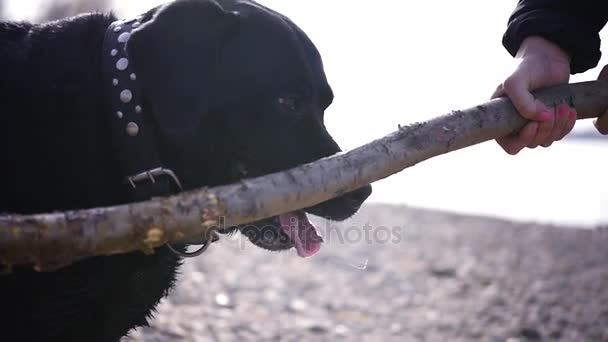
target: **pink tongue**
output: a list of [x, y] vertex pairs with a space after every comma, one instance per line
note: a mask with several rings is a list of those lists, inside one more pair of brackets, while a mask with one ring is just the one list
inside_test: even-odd
[[317, 253], [320, 249], [323, 239], [319, 236], [315, 227], [307, 218], [305, 213], [301, 211], [297, 211], [280, 215], [279, 218], [282, 230], [287, 234], [294, 245], [297, 252], [300, 257], [310, 257]]

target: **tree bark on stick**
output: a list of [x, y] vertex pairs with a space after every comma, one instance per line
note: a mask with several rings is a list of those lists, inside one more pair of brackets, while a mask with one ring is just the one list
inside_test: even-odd
[[[396, 132], [358, 148], [285, 171], [253, 179], [247, 179], [235, 184], [186, 192], [170, 197], [155, 198], [150, 201], [112, 207], [33, 215], [0, 215], [0, 264], [8, 266], [16, 264], [32, 264], [39, 271], [52, 270], [90, 256], [124, 253], [140, 250], [146, 253], [153, 253], [155, 248], [167, 243], [183, 241], [209, 233], [220, 226], [231, 226], [250, 222], [314, 205], [389, 176], [429, 158], [506, 135], [521, 128], [526, 122], [516, 111], [508, 99], [502, 98], [468, 109], [447, 114], [423, 123], [418, 123], [399, 128]], [[534, 94], [550, 106], [565, 102], [573, 104], [579, 113], [579, 119], [596, 117], [608, 108], [608, 81], [592, 81], [549, 88]]]

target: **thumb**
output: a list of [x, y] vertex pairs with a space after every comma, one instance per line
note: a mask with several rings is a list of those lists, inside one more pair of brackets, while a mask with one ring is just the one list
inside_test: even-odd
[[496, 89], [492, 95], [491, 94], [491, 99], [493, 99], [505, 96], [506, 95], [503, 86], [503, 84], [499, 84]]
[[515, 107], [522, 116], [530, 120], [543, 122], [551, 119], [551, 114], [548, 108], [539, 100], [535, 98], [528, 88], [528, 84], [523, 77], [509, 77], [503, 84], [503, 90], [509, 97]]

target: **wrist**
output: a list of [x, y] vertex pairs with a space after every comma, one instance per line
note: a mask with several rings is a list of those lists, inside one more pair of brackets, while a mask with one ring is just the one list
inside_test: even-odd
[[569, 66], [571, 61], [571, 56], [563, 49], [556, 44], [540, 36], [530, 36], [523, 41], [515, 57], [518, 58], [524, 58], [531, 55], [539, 55], [549, 59], [551, 62], [562, 63]]

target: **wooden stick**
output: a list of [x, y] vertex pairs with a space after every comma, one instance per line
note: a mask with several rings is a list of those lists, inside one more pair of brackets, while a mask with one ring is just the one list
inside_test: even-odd
[[[186, 192], [173, 197], [157, 198], [144, 202], [112, 207], [24, 216], [10, 215], [0, 217], [0, 264], [9, 266], [16, 264], [33, 264], [37, 270], [52, 270], [89, 256], [118, 254], [139, 250], [152, 254], [155, 248], [169, 242], [176, 242], [207, 234], [221, 225], [230, 226], [247, 223], [317, 204], [391, 175], [432, 157], [506, 135], [521, 128], [527, 121], [519, 116], [508, 99], [502, 98], [466, 110], [458, 111], [424, 122], [401, 127], [394, 133], [353, 150], [285, 171], [253, 179], [248, 179], [235, 184]], [[596, 117], [608, 107], [608, 81], [594, 81], [555, 87], [538, 92], [536, 96], [549, 105], [567, 102], [575, 106], [581, 119]]]

